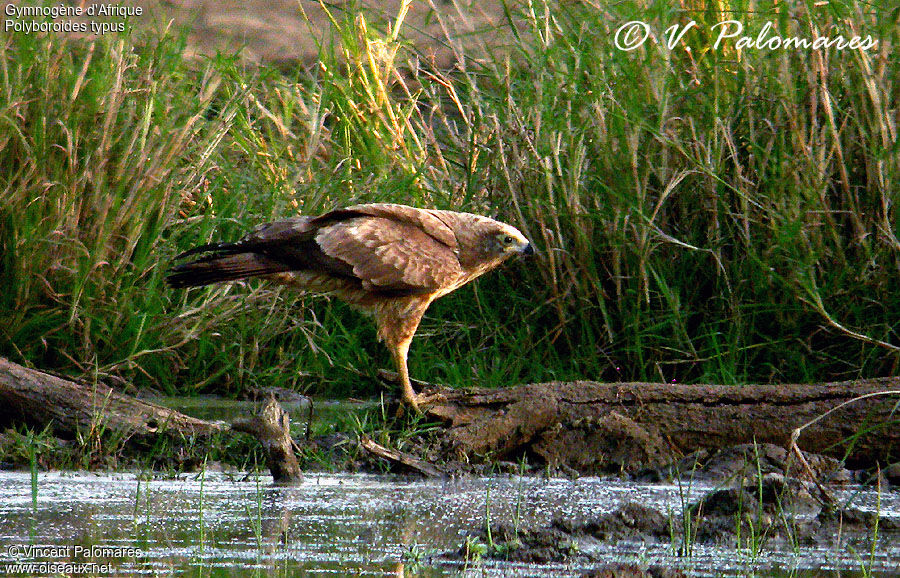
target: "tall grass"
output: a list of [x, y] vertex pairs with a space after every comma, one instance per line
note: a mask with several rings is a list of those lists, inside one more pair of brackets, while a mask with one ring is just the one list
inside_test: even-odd
[[[552, 303], [539, 315], [554, 328], [558, 349], [610, 358], [609, 367], [622, 367], [623, 377], [727, 382], [824, 379], [895, 373], [898, 359], [896, 279], [898, 262], [896, 198], [898, 181], [897, 112], [897, 64], [889, 58], [897, 39], [897, 11], [863, 13], [861, 5], [833, 3], [819, 9], [811, 4], [760, 12], [761, 6], [733, 3], [738, 13], [670, 10], [660, 3], [612, 9], [530, 6], [511, 57], [488, 66], [487, 82], [474, 73], [466, 77], [493, 155], [486, 172], [495, 178], [495, 204], [508, 207], [549, 250], [532, 283], [547, 286]], [[686, 36], [693, 56], [647, 44], [644, 49], [624, 54], [612, 44], [616, 26], [630, 19], [646, 20], [656, 31], [691, 18], [708, 23], [737, 17], [751, 31], [772, 19], [784, 36], [860, 32], [882, 39], [878, 52], [714, 50], [701, 34]]]
[[[522, 228], [539, 246], [542, 255], [528, 265], [515, 264], [433, 304], [410, 354], [414, 377], [457, 385], [505, 385], [526, 381], [573, 378], [740, 382], [825, 380], [896, 374], [900, 360], [900, 243], [897, 239], [898, 129], [898, 11], [846, 1], [770, 8], [738, 0], [689, 8], [648, 1], [602, 5], [532, 2], [506, 6], [504, 27], [449, 41], [461, 60], [455, 71], [437, 70], [405, 42], [403, 12], [383, 31], [352, 9], [331, 14], [334, 32], [322, 36], [320, 63], [309, 72], [246, 68], [232, 56], [188, 61], [177, 39], [107, 36], [91, 41], [9, 34], [0, 49], [0, 354], [37, 366], [131, 382], [172, 392], [235, 391], [255, 385], [279, 385], [318, 392], [371, 393], [374, 368], [388, 363], [370, 324], [338, 302], [311, 299], [257, 282], [174, 293], [162, 281], [173, 255], [195, 244], [236, 237], [258, 221], [364, 201], [392, 201], [493, 214]], [[717, 49], [708, 26], [733, 17], [753, 36], [769, 20], [781, 36], [870, 35], [881, 41], [874, 51]], [[650, 43], [628, 53], [612, 43], [617, 27], [634, 18], [646, 21], [656, 33], [694, 18], [701, 25], [684, 36], [691, 53]]]

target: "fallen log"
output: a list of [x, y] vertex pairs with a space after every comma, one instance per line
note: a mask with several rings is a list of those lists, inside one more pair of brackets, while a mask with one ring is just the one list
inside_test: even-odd
[[[539, 463], [586, 473], [636, 472], [663, 466], [697, 450], [712, 450], [750, 443], [772, 443], [788, 449], [794, 429], [808, 424], [796, 442], [800, 450], [846, 459], [850, 468], [884, 464], [900, 459], [900, 377], [810, 385], [764, 385], [742, 386], [575, 382], [534, 384], [496, 390], [442, 390], [442, 399], [427, 409], [427, 415], [445, 422], [445, 458], [491, 461], [525, 456]], [[58, 435], [102, 430], [122, 434], [123, 438], [151, 440], [165, 432], [178, 436], [204, 436], [229, 429], [229, 425], [196, 419], [167, 408], [118, 393], [105, 385], [78, 383], [0, 359], [0, 427], [25, 422], [41, 429], [51, 423]], [[849, 402], [855, 398], [884, 390], [897, 393]]]
[[[85, 437], [96, 435], [114, 435], [132, 445], [150, 445], [161, 436], [169, 436], [175, 444], [185, 443], [190, 446], [190, 440], [200, 437], [210, 439], [212, 434], [234, 431], [252, 434], [262, 445], [267, 457], [267, 464], [276, 483], [295, 483], [302, 479], [300, 469], [292, 448], [288, 416], [272, 397], [258, 416], [238, 421], [232, 427], [223, 422], [204, 421], [156, 404], [119, 393], [100, 383], [82, 383], [24, 367], [0, 357], [0, 428], [23, 423], [41, 429], [50, 426], [55, 435], [73, 438], [80, 433]], [[205, 451], [200, 447], [195, 447], [194, 451]]]
[[84, 433], [99, 430], [121, 434], [130, 439], [146, 439], [166, 432], [182, 436], [205, 436], [228, 429], [228, 425], [197, 419], [168, 408], [119, 393], [101, 383], [81, 383], [25, 367], [0, 357], [0, 426], [23, 423], [39, 428], [51, 425], [57, 435], [75, 436], [79, 432]]
[[536, 462], [584, 473], [636, 472], [662, 466], [698, 450], [716, 449], [750, 443], [771, 443], [788, 448], [793, 431], [844, 403], [872, 392], [889, 391], [896, 395], [872, 397], [849, 403], [807, 427], [797, 442], [801, 450], [845, 459], [852, 468], [900, 460], [900, 377], [807, 385], [754, 385], [742, 386], [575, 382], [534, 384], [499, 390], [443, 390], [441, 399], [426, 410], [428, 416], [446, 423], [445, 450], [447, 457], [497, 459], [526, 456]]

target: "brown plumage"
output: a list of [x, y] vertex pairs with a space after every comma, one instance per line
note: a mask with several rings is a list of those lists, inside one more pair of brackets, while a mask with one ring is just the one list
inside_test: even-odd
[[532, 245], [516, 228], [489, 218], [467, 213], [422, 209], [396, 204], [365, 204], [332, 211], [316, 217], [301, 216], [262, 225], [237, 242], [205, 245], [182, 253], [176, 259], [203, 253], [199, 259], [173, 268], [166, 281], [173, 287], [182, 288], [259, 276], [313, 293], [331, 293], [361, 310], [374, 315], [379, 339], [385, 341], [399, 372], [403, 400], [418, 411], [417, 398], [409, 379], [407, 356], [410, 343], [425, 311], [432, 301], [449, 293], [497, 266], [513, 255], [534, 253]]

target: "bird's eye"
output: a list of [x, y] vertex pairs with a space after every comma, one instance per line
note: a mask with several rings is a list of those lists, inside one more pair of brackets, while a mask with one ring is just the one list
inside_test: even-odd
[[507, 235], [508, 236], [505, 236], [503, 240], [505, 244], [511, 244], [515, 241], [514, 240], [511, 236]]

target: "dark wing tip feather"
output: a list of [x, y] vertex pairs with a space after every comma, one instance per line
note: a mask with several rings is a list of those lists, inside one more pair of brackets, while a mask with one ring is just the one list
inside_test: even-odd
[[174, 288], [181, 288], [201, 286], [224, 281], [232, 281], [245, 278], [281, 272], [288, 270], [288, 266], [275, 260], [262, 255], [251, 253], [237, 253], [235, 254], [213, 255], [205, 256], [195, 261], [173, 267], [166, 278], [167, 285]]

